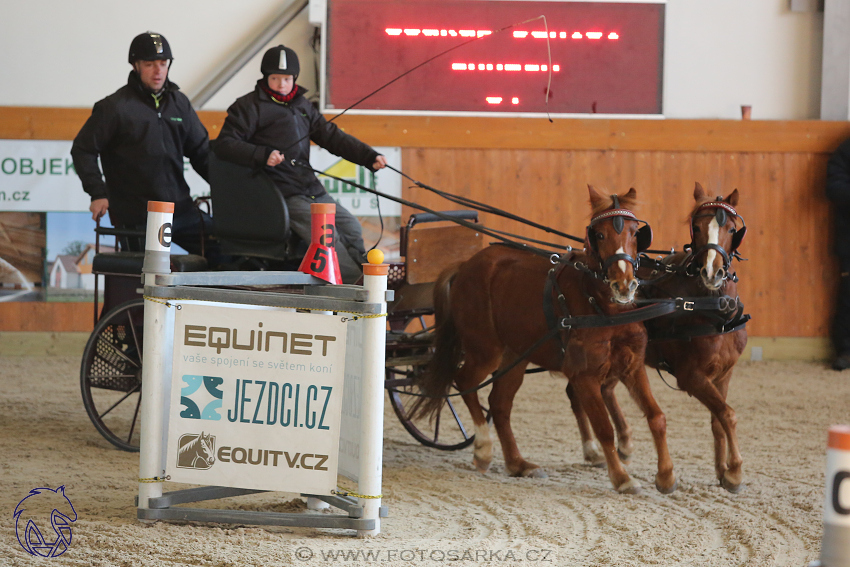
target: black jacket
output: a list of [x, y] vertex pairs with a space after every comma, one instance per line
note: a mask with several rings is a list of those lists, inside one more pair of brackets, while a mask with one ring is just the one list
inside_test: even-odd
[[[326, 191], [314, 173], [307, 169], [291, 164], [292, 159], [309, 163], [310, 141], [349, 161], [370, 168], [379, 154], [369, 146], [340, 130], [335, 124], [327, 122], [324, 118], [303, 95], [307, 91], [300, 86], [293, 100], [288, 103], [275, 102], [260, 86], [261, 78], [254, 91], [239, 98], [229, 107], [226, 119], [218, 138], [211, 143], [217, 157], [241, 165], [254, 168], [264, 168], [285, 197], [296, 195], [321, 195]], [[284, 161], [276, 167], [266, 167], [267, 158], [275, 148], [284, 154]]]
[[[147, 200], [175, 202], [175, 215], [185, 211], [193, 206], [185, 178], [183, 156], [189, 157], [193, 167], [204, 179], [208, 178], [209, 137], [188, 100], [175, 84], [168, 81], [157, 108], [154, 98], [144, 87], [135, 72], [131, 71], [127, 85], [94, 105], [92, 114], [74, 140], [71, 152], [75, 168], [86, 191], [93, 199], [108, 198], [110, 218], [117, 225], [137, 225], [146, 223]], [[103, 170], [103, 177], [97, 162], [99, 154]]]
[[850, 138], [842, 143], [829, 159], [827, 166], [826, 195], [834, 203], [835, 233], [835, 249], [837, 254], [842, 257], [850, 257]]

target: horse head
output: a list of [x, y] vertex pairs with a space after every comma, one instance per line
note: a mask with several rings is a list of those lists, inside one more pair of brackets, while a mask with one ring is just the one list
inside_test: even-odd
[[211, 434], [205, 434], [202, 432], [198, 438], [199, 445], [198, 450], [198, 457], [205, 461], [205, 462], [208, 467], [212, 465], [215, 461], [213, 444], [214, 444]]
[[638, 220], [631, 210], [636, 201], [636, 192], [634, 188], [622, 195], [603, 196], [588, 184], [592, 214], [591, 220], [586, 231], [585, 247], [592, 259], [598, 264], [598, 268], [604, 280], [611, 288], [613, 301], [620, 304], [633, 303], [638, 285], [636, 274], [639, 253], [647, 249], [651, 241], [651, 228], [643, 221]]
[[[711, 291], [718, 290], [729, 276], [729, 269], [732, 256], [741, 243], [746, 232], [746, 226], [743, 219], [737, 212], [735, 207], [740, 199], [737, 188], [725, 198], [718, 196], [714, 198], [709, 196], [700, 183], [696, 183], [694, 192], [695, 206], [690, 216], [692, 262], [690, 272], [699, 275], [704, 286]], [[737, 226], [740, 219], [741, 227]]]

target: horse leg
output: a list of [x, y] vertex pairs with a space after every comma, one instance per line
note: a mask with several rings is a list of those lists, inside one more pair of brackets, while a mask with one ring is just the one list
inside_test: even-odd
[[616, 490], [622, 493], [637, 494], [640, 490], [640, 485], [636, 480], [632, 479], [621, 463], [615, 447], [614, 438], [614, 433], [596, 376], [574, 376], [571, 380], [575, 393], [588, 417], [595, 435], [602, 447], [606, 461], [609, 479]]
[[632, 434], [631, 428], [625, 417], [614, 393], [614, 389], [617, 383], [615, 380], [602, 385], [601, 393], [608, 412], [613, 422], [617, 435], [617, 449], [620, 459], [624, 464], [628, 464], [633, 451]]
[[[507, 372], [494, 383], [488, 400], [493, 421], [503, 452], [507, 471], [512, 476], [519, 477], [546, 478], [547, 474], [540, 466], [525, 460], [519, 451], [510, 422], [513, 401], [517, 392], [523, 383], [527, 362], [521, 362]], [[507, 359], [513, 360], [513, 356], [508, 354]]]
[[712, 416], [711, 424], [715, 442], [715, 466], [717, 478], [726, 490], [735, 493], [742, 489], [742, 458], [740, 454], [736, 431], [737, 419], [735, 412], [726, 402], [729, 382], [733, 371], [729, 369], [716, 383], [712, 383], [705, 377], [691, 385], [690, 392], [704, 405], [708, 408]]
[[641, 361], [641, 365], [637, 365], [630, 380], [624, 381], [633, 397], [645, 415], [655, 443], [658, 460], [658, 471], [656, 475], [656, 488], [663, 494], [673, 493], [677, 487], [677, 483], [666, 440], [666, 417], [658, 405], [652, 394], [644, 366]]
[[[493, 443], [491, 438], [488, 424], [478, 396], [478, 391], [473, 391], [462, 396], [472, 418], [475, 432], [473, 447], [473, 464], [480, 473], [487, 473], [492, 462], [492, 447]], [[488, 363], [468, 355], [463, 367], [457, 372], [456, 383], [459, 390], [463, 391], [474, 387], [481, 383], [490, 372], [494, 371], [499, 363], [495, 362]]]
[[737, 435], [737, 417], [733, 408], [726, 403], [728, 388], [732, 373], [732, 368], [720, 379], [717, 385], [725, 405], [724, 419], [720, 419], [728, 438], [728, 468], [721, 481], [722, 486], [727, 490], [734, 493], [739, 492], [743, 487], [743, 476], [742, 469], [743, 459], [741, 455]]
[[592, 436], [590, 422], [578, 399], [572, 384], [568, 382], [566, 389], [566, 393], [570, 402], [571, 408], [576, 419], [581, 438], [584, 460], [593, 466], [603, 466], [605, 463], [605, 457], [596, 441]]

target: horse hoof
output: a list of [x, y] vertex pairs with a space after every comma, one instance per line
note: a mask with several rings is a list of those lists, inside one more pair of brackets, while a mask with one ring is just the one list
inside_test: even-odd
[[630, 463], [631, 455], [624, 452], [622, 450], [618, 448], [617, 452], [621, 463], [626, 464], [626, 465]]
[[606, 460], [604, 455], [595, 441], [587, 441], [583, 447], [583, 454], [585, 462], [594, 467], [602, 467], [606, 465]]
[[490, 467], [491, 461], [484, 461], [476, 459], [473, 459], [473, 464], [476, 470], [482, 474], [487, 473]]
[[548, 475], [543, 468], [539, 467], [528, 469], [522, 472], [521, 476], [525, 478], [542, 479], [548, 478]]
[[620, 494], [630, 494], [635, 495], [640, 493], [642, 489], [639, 482], [633, 479], [629, 480], [616, 489]]
[[656, 488], [660, 493], [665, 495], [670, 494], [676, 491], [678, 486], [678, 482], [679, 481], [675, 480], [672, 485], [666, 488], [661, 485], [656, 481]]
[[726, 490], [731, 493], [736, 494], [740, 492], [745, 488], [745, 484], [740, 481], [736, 483], [730, 480], [724, 475], [724, 476], [720, 478], [720, 485]]

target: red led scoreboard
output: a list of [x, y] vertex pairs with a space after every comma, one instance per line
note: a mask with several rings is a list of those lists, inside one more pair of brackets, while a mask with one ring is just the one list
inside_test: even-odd
[[[400, 113], [528, 113], [579, 114], [590, 113], [644, 115], [661, 114], [664, 19], [665, 2], [571, 2], [507, 0], [328, 0], [325, 40], [326, 44], [324, 109], [330, 113], [342, 111], [381, 86], [443, 51], [480, 37], [426, 64], [356, 106], [352, 111]], [[545, 100], [551, 65], [551, 87], [548, 108]]]

